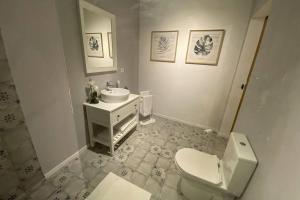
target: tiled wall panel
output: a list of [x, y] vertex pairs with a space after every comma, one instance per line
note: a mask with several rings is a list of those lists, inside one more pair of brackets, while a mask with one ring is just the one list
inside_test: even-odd
[[0, 187], [0, 200], [13, 199], [18, 199], [25, 195], [25, 191], [39, 182], [44, 178], [30, 137], [22, 111], [13, 80], [9, 68], [9, 64], [6, 56], [2, 37], [0, 31]]

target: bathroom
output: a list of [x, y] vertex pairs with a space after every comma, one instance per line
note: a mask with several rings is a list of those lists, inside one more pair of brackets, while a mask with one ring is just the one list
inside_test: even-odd
[[[299, 199], [300, 162], [298, 154], [300, 144], [298, 120], [300, 111], [298, 90], [299, 86], [299, 22], [300, 18], [298, 10], [300, 3], [295, 1], [263, 0], [212, 0], [84, 0], [111, 17], [112, 56], [113, 60], [112, 68], [89, 73], [82, 19], [79, 0], [50, 0], [38, 1], [0, 0], [0, 7], [0, 171], [0, 199], [90, 199], [128, 199], [121, 195], [124, 191], [132, 199], [160, 199], [164, 200], [191, 199], [190, 193], [197, 199], [240, 199], [244, 200]], [[257, 162], [243, 182], [244, 186], [236, 196], [229, 189], [217, 190], [220, 184], [204, 186], [206, 192], [198, 193], [198, 183], [183, 187], [184, 174], [178, 159], [180, 150], [185, 149], [195, 152], [195, 156], [182, 156], [183, 163], [204, 157], [206, 161], [195, 168], [201, 171], [213, 161], [224, 161], [225, 150], [231, 146], [230, 141], [239, 134], [244, 135], [246, 147], [251, 146]], [[101, 98], [97, 104], [88, 105], [86, 87], [91, 79], [99, 90], [108, 90], [114, 87], [127, 88], [134, 99], [132, 104], [140, 121], [114, 148], [91, 140], [89, 126], [92, 114], [88, 109], [104, 103]], [[219, 38], [213, 63], [193, 61], [189, 54], [194, 32], [200, 34], [206, 31], [214, 32]], [[154, 36], [163, 33], [173, 38], [173, 49], [170, 60], [156, 59], [153, 50]], [[142, 125], [143, 91], [151, 91], [151, 122]], [[96, 194], [111, 176], [117, 178], [124, 187], [114, 187]], [[101, 39], [107, 46], [108, 34], [104, 31]], [[120, 194], [119, 198], [103, 197], [108, 190], [112, 196]], [[103, 47], [104, 56], [108, 57], [108, 46]], [[215, 164], [213, 169], [218, 170], [219, 163]], [[212, 170], [203, 173], [208, 176]]]

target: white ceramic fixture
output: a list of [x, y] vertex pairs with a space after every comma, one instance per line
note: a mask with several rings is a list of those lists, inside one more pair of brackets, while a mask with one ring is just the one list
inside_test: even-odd
[[101, 99], [103, 102], [110, 103], [117, 103], [125, 101], [128, 99], [130, 92], [128, 89], [120, 88], [111, 88], [107, 89], [101, 90]]
[[175, 163], [181, 174], [182, 178], [180, 184], [180, 190], [187, 199], [192, 200], [231, 200], [236, 197], [240, 197], [246, 186], [257, 165], [257, 160], [251, 147], [245, 135], [233, 132], [230, 136], [223, 158], [224, 159], [219, 160], [216, 155], [212, 155], [189, 148], [184, 148], [178, 151], [175, 156]]

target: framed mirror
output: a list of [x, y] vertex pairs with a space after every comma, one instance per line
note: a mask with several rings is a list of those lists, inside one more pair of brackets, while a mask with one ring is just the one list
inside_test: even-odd
[[82, 38], [84, 51], [85, 65], [87, 74], [113, 71], [117, 71], [117, 57], [116, 34], [116, 16], [96, 6], [91, 4], [84, 0], [79, 0], [79, 7], [81, 26]]

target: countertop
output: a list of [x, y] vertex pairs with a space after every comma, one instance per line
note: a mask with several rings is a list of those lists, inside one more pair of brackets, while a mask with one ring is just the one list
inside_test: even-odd
[[92, 104], [85, 102], [84, 101], [83, 105], [92, 107], [108, 111], [108, 112], [112, 112], [117, 109], [129, 103], [138, 98], [139, 98], [139, 95], [134, 94], [130, 94], [128, 99], [126, 101], [118, 103], [108, 103], [102, 102], [100, 99], [98, 104]]

